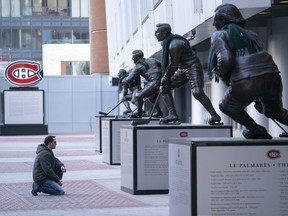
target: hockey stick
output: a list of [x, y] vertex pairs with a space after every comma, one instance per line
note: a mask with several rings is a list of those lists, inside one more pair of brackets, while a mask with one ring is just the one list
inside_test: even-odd
[[124, 101], [121, 101], [107, 113], [100, 111], [99, 114], [102, 115], [107, 116], [108, 115], [122, 103]]
[[157, 104], [159, 100], [161, 93], [159, 92], [157, 97], [154, 103], [150, 114], [148, 119], [140, 119], [134, 120], [131, 122], [131, 126], [143, 125], [144, 124], [149, 124], [155, 110]]
[[276, 125], [280, 127], [283, 131], [282, 135], [281, 133], [280, 136], [281, 137], [288, 137], [288, 133], [276, 120], [272, 118], [272, 119]]

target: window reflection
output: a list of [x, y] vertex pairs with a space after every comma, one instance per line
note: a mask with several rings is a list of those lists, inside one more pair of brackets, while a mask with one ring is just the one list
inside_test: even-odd
[[86, 30], [78, 29], [80, 30], [74, 29], [66, 30], [58, 29], [54, 29], [53, 31], [52, 40], [47, 41], [46, 43], [70, 43], [74, 44], [79, 43], [83, 44], [84, 43], [89, 43], [89, 32]]
[[89, 0], [0, 0], [0, 17], [10, 17], [33, 16], [61, 16], [82, 17], [88, 17], [89, 15], [87, 8], [89, 7]]
[[0, 47], [1, 49], [14, 48], [18, 49], [19, 48], [29, 48], [38, 49], [42, 48], [42, 31], [39, 29], [0, 29]]
[[89, 61], [75, 61], [71, 62], [64, 62], [60, 63], [65, 65], [64, 70], [63, 72], [62, 70], [62, 75], [89, 75], [90, 73], [90, 65]]
[[[33, 15], [34, 16], [69, 16], [69, 0], [23, 0], [23, 4], [22, 13], [23, 16], [29, 16]], [[12, 0], [15, 1], [20, 1], [18, 0]]]

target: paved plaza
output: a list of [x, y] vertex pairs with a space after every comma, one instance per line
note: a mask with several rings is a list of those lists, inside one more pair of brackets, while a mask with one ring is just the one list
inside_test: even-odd
[[102, 154], [95, 152], [95, 138], [93, 133], [86, 133], [82, 134], [51, 134], [56, 136], [57, 146], [53, 153], [65, 164], [67, 171], [63, 179], [64, 196], [52, 196], [41, 193], [37, 196], [32, 196], [31, 192], [32, 178], [32, 169], [37, 145], [43, 142], [45, 135], [29, 136], [0, 136], [0, 216], [33, 216], [39, 215], [43, 216], [50, 215], [60, 216], [64, 215], [75, 216], [84, 215], [88, 216], [92, 215], [107, 216], [169, 216], [168, 195], [132, 195], [120, 190], [120, 171], [121, 167], [118, 165], [109, 165], [102, 162]]

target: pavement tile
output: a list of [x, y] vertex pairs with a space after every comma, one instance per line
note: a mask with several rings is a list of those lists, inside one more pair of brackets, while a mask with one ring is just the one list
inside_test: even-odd
[[[70, 171], [89, 170], [109, 169], [113, 169], [111, 167], [107, 165], [85, 160], [70, 160], [68, 161], [62, 160], [68, 172]], [[31, 172], [32, 174], [33, 162], [6, 162], [4, 163], [0, 163], [0, 173], [8, 173], [27, 172]]]
[[95, 153], [95, 137], [94, 133], [73, 133], [71, 134], [55, 134], [57, 139], [57, 148], [54, 152], [55, 156], [61, 160], [66, 165], [67, 171], [64, 177], [64, 183], [63, 187], [66, 193], [64, 196], [52, 196], [41, 193], [37, 196], [32, 196], [31, 192], [32, 182], [32, 169], [34, 160], [36, 155], [35, 151], [38, 144], [43, 142], [46, 135], [28, 136], [0, 136], [0, 178], [2, 183], [0, 183], [0, 216], [36, 216], [40, 215], [47, 216], [76, 216], [81, 215], [92, 216], [96, 215], [103, 216], [168, 216], [168, 195], [131, 195], [120, 190], [120, 184], [121, 180], [120, 171], [120, 166], [111, 166], [102, 162], [102, 153]]
[[37, 196], [31, 196], [31, 183], [0, 184], [0, 216], [2, 211], [32, 210], [55, 209], [67, 209], [96, 208], [139, 207], [149, 206], [150, 205], [143, 202], [125, 195], [115, 192], [102, 186], [91, 180], [87, 181], [67, 181], [63, 187], [65, 194], [64, 196], [52, 196], [41, 193]]
[[[85, 156], [96, 155], [100, 155], [100, 153], [92, 152], [91, 151], [79, 150], [76, 151], [76, 150], [65, 151], [61, 150], [62, 151], [57, 150], [53, 153], [59, 158], [59, 157], [68, 156]], [[5, 158], [22, 157], [35, 157], [36, 155], [35, 151], [4, 151], [0, 152], [0, 158]]]

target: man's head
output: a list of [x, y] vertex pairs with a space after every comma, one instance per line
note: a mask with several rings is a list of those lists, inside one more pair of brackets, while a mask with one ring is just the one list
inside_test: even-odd
[[245, 20], [242, 15], [238, 8], [235, 5], [231, 4], [223, 4], [219, 6], [215, 9], [214, 21], [213, 24], [217, 30], [219, 30], [225, 25], [229, 23], [241, 24], [241, 25], [245, 24]]
[[171, 33], [171, 28], [170, 24], [166, 23], [160, 23], [156, 25], [155, 33], [154, 34], [158, 41], [162, 41], [168, 37]]
[[144, 57], [144, 52], [143, 54], [142, 50], [138, 49], [137, 50], [133, 50], [132, 55], [132, 59], [135, 64], [142, 58]]
[[124, 69], [120, 69], [118, 73], [118, 77], [120, 78], [126, 75], [127, 73], [128, 72]]
[[51, 149], [51, 150], [56, 148], [56, 137], [54, 136], [47, 136], [46, 138], [45, 136], [44, 143], [49, 149]]

